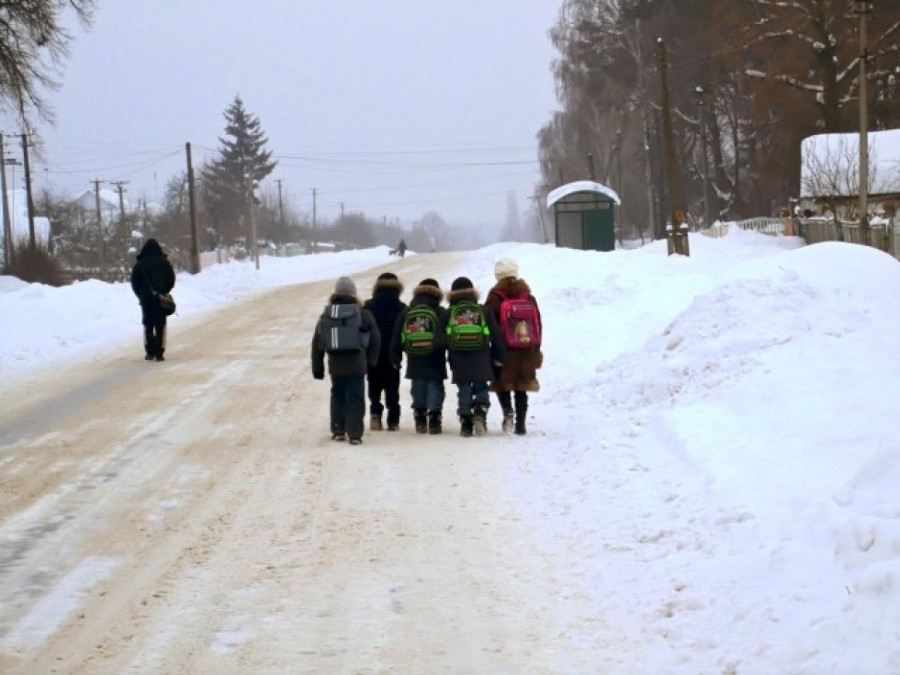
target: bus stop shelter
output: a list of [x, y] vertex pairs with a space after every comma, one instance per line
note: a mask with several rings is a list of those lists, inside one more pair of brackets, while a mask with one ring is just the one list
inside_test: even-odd
[[615, 206], [621, 204], [619, 197], [611, 188], [597, 182], [585, 180], [565, 184], [550, 192], [547, 197], [547, 207], [554, 209], [555, 235], [556, 246], [584, 250], [613, 251], [615, 247]]

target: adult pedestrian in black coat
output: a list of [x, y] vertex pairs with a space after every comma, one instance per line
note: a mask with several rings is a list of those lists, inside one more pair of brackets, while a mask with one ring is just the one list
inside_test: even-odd
[[169, 294], [175, 285], [176, 277], [172, 266], [157, 240], [150, 238], [145, 243], [136, 257], [136, 262], [132, 269], [130, 281], [132, 289], [139, 300], [142, 312], [142, 322], [144, 329], [144, 338], [145, 360], [163, 361], [166, 344], [166, 328], [167, 318], [160, 305], [159, 294]]
[[[401, 411], [399, 397], [400, 373], [391, 363], [390, 354], [391, 340], [395, 324], [407, 307], [400, 299], [403, 289], [403, 285], [394, 273], [386, 272], [378, 276], [374, 285], [371, 298], [365, 301], [363, 307], [372, 313], [382, 338], [377, 363], [368, 367], [368, 393], [371, 431], [383, 430], [382, 414], [387, 407], [387, 431], [398, 430]], [[382, 404], [382, 392], [385, 397]]]

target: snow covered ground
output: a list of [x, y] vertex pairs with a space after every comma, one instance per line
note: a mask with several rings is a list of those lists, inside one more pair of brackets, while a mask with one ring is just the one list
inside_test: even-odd
[[[615, 672], [836, 673], [900, 673], [900, 310], [900, 262], [874, 249], [835, 242], [804, 248], [799, 240], [734, 231], [719, 240], [692, 235], [690, 258], [667, 257], [663, 241], [634, 250], [599, 254], [532, 244], [499, 244], [468, 253], [460, 270], [484, 293], [493, 282], [493, 262], [500, 256], [513, 257], [538, 298], [545, 321], [545, 365], [539, 374], [542, 390], [531, 398], [532, 420], [509, 492], [534, 514], [543, 552], [568, 592], [595, 604], [597, 617], [634, 641], [657, 646], [638, 663], [624, 661]], [[131, 341], [140, 355], [139, 309], [128, 285], [90, 281], [56, 289], [0, 276], [0, 379], [6, 388], [58, 361], [82, 360], [87, 366], [107, 349]], [[351, 275], [362, 293], [371, 286], [370, 268], [386, 264], [387, 247], [285, 259], [263, 258], [259, 272], [249, 262], [214, 266], [195, 276], [180, 274], [174, 291], [184, 320], [219, 311], [230, 300], [284, 285]], [[566, 636], [576, 650], [591, 642], [589, 633]], [[306, 359], [307, 337], [299, 336], [298, 359]], [[420, 279], [404, 278], [407, 291]], [[453, 277], [438, 280], [447, 289]]]

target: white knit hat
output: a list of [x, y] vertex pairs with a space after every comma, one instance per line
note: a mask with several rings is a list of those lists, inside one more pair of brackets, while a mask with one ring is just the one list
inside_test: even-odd
[[336, 281], [334, 292], [337, 294], [344, 294], [353, 296], [357, 296], [357, 290], [354, 282], [349, 277], [343, 276]]
[[516, 262], [509, 258], [501, 258], [495, 262], [495, 276], [498, 281], [507, 277], [518, 278], [518, 267]]

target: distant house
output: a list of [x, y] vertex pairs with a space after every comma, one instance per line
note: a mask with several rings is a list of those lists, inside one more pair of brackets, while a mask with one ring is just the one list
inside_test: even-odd
[[[7, 191], [7, 197], [9, 206], [11, 234], [13, 241], [20, 245], [29, 242], [30, 236], [26, 189], [16, 189]], [[34, 225], [36, 245], [46, 248], [49, 244], [51, 231], [49, 218], [41, 216], [34, 216]], [[0, 211], [0, 224], [5, 230], [5, 224], [1, 208]], [[2, 238], [0, 238], [0, 247], [3, 243]]]
[[[801, 145], [801, 182], [800, 207], [818, 213], [847, 210], [854, 213], [859, 196], [859, 133], [844, 133], [840, 134], [819, 134], [804, 139]], [[893, 217], [900, 202], [900, 129], [871, 132], [868, 134], [869, 174], [868, 204], [871, 214]]]
[[[101, 219], [105, 222], [111, 222], [120, 218], [120, 209], [119, 196], [116, 191], [100, 188], [99, 195]], [[82, 209], [85, 213], [96, 214], [97, 208], [97, 196], [94, 190], [86, 190], [73, 200], [75, 205]], [[127, 199], [124, 199], [124, 205], [126, 213], [131, 212], [131, 207]]]

